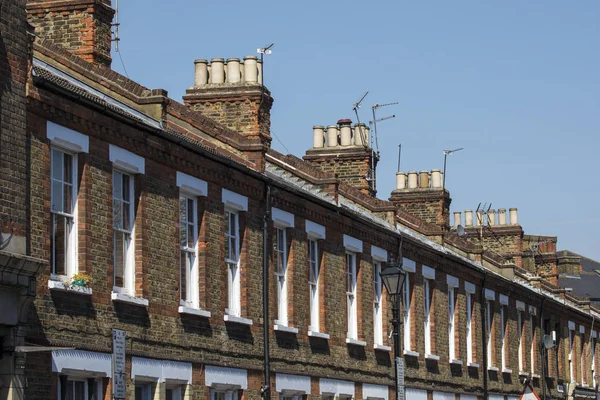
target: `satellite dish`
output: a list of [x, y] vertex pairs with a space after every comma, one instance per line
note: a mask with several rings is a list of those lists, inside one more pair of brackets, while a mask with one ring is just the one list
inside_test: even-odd
[[550, 335], [543, 335], [543, 339], [542, 339], [545, 349], [550, 349], [554, 347], [554, 341]]
[[464, 227], [462, 225], [458, 225], [456, 231], [457, 229], [457, 235], [460, 237], [464, 236]]

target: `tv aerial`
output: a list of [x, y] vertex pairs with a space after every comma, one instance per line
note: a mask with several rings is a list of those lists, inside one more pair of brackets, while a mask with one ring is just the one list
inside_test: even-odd
[[359, 135], [360, 135], [363, 146], [367, 147], [368, 146], [367, 141], [366, 134], [363, 129], [360, 120], [358, 113], [358, 110], [361, 106], [361, 104], [366, 97], [370, 91], [366, 91], [363, 95], [357, 102], [353, 104], [353, 110], [355, 113], [358, 125]]
[[443, 179], [443, 184], [442, 186], [445, 191], [446, 170], [446, 162], [447, 156], [459, 151], [463, 150], [463, 148], [456, 148], [458, 149], [450, 150], [445, 150], [443, 151], [444, 157]]

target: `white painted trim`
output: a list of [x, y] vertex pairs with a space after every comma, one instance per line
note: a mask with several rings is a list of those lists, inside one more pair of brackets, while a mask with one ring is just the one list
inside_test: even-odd
[[423, 265], [422, 268], [422, 274], [424, 278], [434, 280], [435, 278], [435, 269], [425, 265]]
[[475, 285], [469, 282], [464, 281], [466, 282], [464, 282], [465, 287], [465, 291], [468, 293], [474, 294], [476, 291]]
[[225, 205], [227, 207], [237, 211], [248, 211], [248, 199], [247, 197], [234, 192], [230, 191], [226, 189], [222, 189], [222, 201]]
[[235, 316], [227, 314], [225, 314], [224, 317], [224, 321], [234, 323], [251, 326], [254, 322], [250, 319]]
[[111, 354], [79, 350], [56, 350], [52, 352], [52, 372], [93, 377], [108, 377], [112, 376], [112, 358]]
[[350, 236], [344, 234], [343, 237], [343, 241], [344, 247], [348, 250], [358, 253], [362, 253], [363, 249], [363, 242], [360, 240]]
[[129, 303], [130, 304], [146, 307], [149, 305], [149, 301], [147, 299], [135, 297], [136, 296], [131, 296], [127, 294], [113, 291], [111, 294], [111, 300], [117, 302]]
[[357, 339], [347, 337], [346, 339], [346, 343], [352, 345], [364, 347], [366, 346], [366, 342], [365, 341], [361, 341]]
[[579, 327], [579, 331], [581, 334], [585, 334], [585, 326], [581, 325]]
[[293, 228], [295, 221], [294, 214], [285, 211], [277, 208], [273, 207], [271, 211], [272, 220], [277, 227], [284, 228]]
[[568, 321], [568, 329], [571, 330], [575, 330], [576, 328], [576, 324], [572, 321]]
[[425, 354], [425, 359], [433, 360], [434, 361], [438, 361], [440, 360], [440, 356], [439, 355], [429, 354]]
[[274, 327], [274, 331], [277, 331], [290, 333], [297, 334], [298, 332], [298, 328], [292, 327], [290, 327], [286, 325], [279, 324], [275, 324]]
[[456, 277], [449, 275], [447, 275], [447, 279], [446, 279], [448, 287], [459, 288], [459, 279]]
[[414, 273], [416, 270], [416, 265], [415, 261], [412, 260], [407, 258], [403, 258], [403, 264], [402, 269], [406, 272], [410, 272]]
[[499, 301], [501, 305], [508, 305], [509, 301], [509, 300], [508, 296], [500, 294], [499, 297]]
[[63, 126], [54, 123], [50, 121], [47, 121], [47, 137], [52, 143], [52, 144], [73, 152], [78, 152], [89, 153], [89, 137], [83, 134]]
[[331, 394], [337, 397], [341, 394], [342, 395], [348, 395], [354, 397], [355, 393], [354, 388], [354, 382], [341, 380], [332, 379], [324, 378], [320, 378], [320, 394]]
[[178, 187], [185, 192], [197, 196], [207, 196], [208, 190], [208, 185], [206, 181], [197, 178], [178, 171], [177, 170], [176, 178], [176, 182]]
[[221, 367], [217, 366], [206, 365], [205, 370], [205, 382], [206, 386], [210, 387], [214, 385], [224, 385], [235, 386], [240, 388], [246, 390], [248, 386], [247, 377], [247, 370], [243, 369]]
[[404, 355], [412, 357], [419, 357], [420, 353], [419, 353], [415, 351], [407, 350], [405, 349], [403, 352]]
[[592, 329], [591, 333], [591, 337], [593, 338], [597, 338], [597, 331], [593, 331]]
[[278, 392], [291, 391], [299, 393], [310, 394], [311, 392], [311, 381], [310, 377], [306, 376], [284, 374], [276, 373], [276, 391]]
[[432, 399], [435, 400], [455, 400], [455, 393], [444, 392], [440, 392], [434, 391], [433, 394]]
[[411, 400], [427, 400], [427, 390], [418, 389], [410, 388], [406, 388], [405, 391], [405, 398]]
[[374, 345], [374, 350], [384, 351], [387, 352], [391, 352], [392, 348], [389, 346], [388, 346], [377, 344]]
[[495, 300], [495, 292], [493, 290], [489, 289], [485, 289], [485, 298], [488, 300]]
[[388, 258], [388, 254], [386, 250], [378, 247], [376, 246], [371, 246], [371, 255], [375, 261], [387, 262]]
[[451, 361], [450, 359], [450, 364], [463, 365], [463, 361], [462, 360], [452, 359]]
[[67, 285], [65, 282], [51, 279], [48, 282], [48, 288], [51, 290], [63, 291], [71, 293], [84, 295], [87, 296], [91, 296], [93, 292], [92, 288], [72, 285]]
[[211, 312], [206, 310], [200, 309], [184, 306], [179, 306], [178, 311], [180, 314], [184, 314], [195, 315], [200, 317], [209, 318], [211, 317]]
[[363, 399], [379, 399], [388, 400], [388, 396], [389, 390], [388, 386], [363, 383]]
[[325, 239], [326, 237], [326, 230], [324, 226], [316, 223], [309, 220], [305, 220], [305, 229], [307, 233], [309, 238], [314, 239]]
[[308, 332], [308, 336], [310, 337], [314, 337], [323, 339], [328, 340], [330, 339], [330, 335], [328, 334], [312, 330], [309, 330]]
[[144, 158], [122, 148], [115, 146], [111, 144], [109, 147], [109, 160], [113, 163], [115, 167], [126, 172], [136, 174], [145, 174], [145, 160]]
[[536, 316], [537, 314], [537, 308], [531, 305], [530, 305], [528, 309], [528, 311], [531, 315]]
[[192, 365], [191, 363], [162, 360], [158, 360], [139, 357], [132, 357], [131, 364], [131, 378], [136, 379], [143, 378], [160, 382], [165, 382], [165, 380], [185, 382], [185, 384], [191, 384], [192, 376]]
[[525, 303], [521, 301], [517, 300], [516, 301], [516, 306], [517, 310], [524, 311], [525, 311]]

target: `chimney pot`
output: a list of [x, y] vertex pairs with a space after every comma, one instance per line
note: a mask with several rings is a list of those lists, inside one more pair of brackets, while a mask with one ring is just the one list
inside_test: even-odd
[[441, 172], [439, 169], [435, 169], [431, 171], [431, 184], [432, 188], [441, 188], [442, 184], [441, 176]]
[[257, 60], [257, 56], [245, 56], [244, 59], [244, 74], [245, 82], [252, 83], [257, 83], [258, 75]]
[[518, 212], [517, 208], [511, 208], [509, 209], [510, 219], [510, 224], [513, 225], [518, 225]]
[[409, 189], [413, 189], [418, 188], [418, 173], [415, 171], [410, 171], [408, 174], [408, 187]]
[[485, 225], [484, 217], [484, 213], [482, 209], [476, 211], [476, 226], [480, 226]]
[[198, 59], [194, 61], [195, 67], [194, 86], [200, 86], [208, 84], [208, 71], [207, 67], [208, 61], [204, 59]]
[[465, 210], [465, 226], [470, 227], [474, 226], [473, 225], [473, 211], [471, 210]]
[[342, 119], [344, 120], [339, 120], [338, 123], [340, 126], [340, 131], [341, 145], [344, 146], [349, 146], [353, 144], [352, 142], [351, 121], [352, 120], [346, 119]]
[[240, 64], [240, 59], [238, 58], [230, 58], [228, 59], [227, 60], [227, 82], [230, 83], [238, 83], [241, 81]]
[[211, 61], [211, 83], [215, 84], [219, 84], [224, 83], [225, 76], [224, 67], [224, 58], [213, 58]]
[[429, 171], [420, 171], [419, 177], [420, 185], [419, 187], [422, 188], [429, 188]]
[[263, 68], [262, 70], [263, 64], [261, 60], [257, 60], [257, 80], [260, 85], [263, 85], [263, 73], [262, 75]]
[[500, 209], [498, 209], [498, 221], [499, 225], [506, 225], [506, 209], [502, 208]]
[[454, 228], [458, 228], [458, 227], [461, 223], [461, 212], [454, 212]]
[[369, 146], [369, 128], [363, 123], [359, 123], [355, 125], [354, 134], [355, 144], [358, 146]]
[[396, 188], [397, 190], [401, 190], [406, 189], [407, 177], [406, 173], [402, 172], [397, 172], [396, 175]]
[[487, 214], [488, 218], [488, 225], [491, 226], [495, 226], [496, 224], [496, 214], [495, 210], [491, 209], [492, 210], [489, 210]]
[[322, 126], [313, 126], [313, 147], [316, 148], [320, 148], [324, 147], [324, 127]]
[[338, 130], [337, 126], [333, 125], [329, 125], [328, 127], [327, 125], [327, 143], [328, 147], [336, 147], [338, 144]]

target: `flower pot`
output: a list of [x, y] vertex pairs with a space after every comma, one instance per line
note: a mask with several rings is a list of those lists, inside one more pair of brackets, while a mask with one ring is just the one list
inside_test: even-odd
[[85, 280], [81, 279], [77, 280], [74, 280], [72, 283], [73, 287], [74, 286], [86, 287], [87, 286], [87, 282]]

